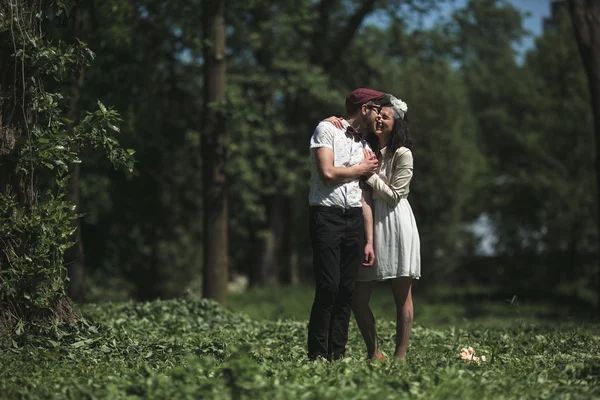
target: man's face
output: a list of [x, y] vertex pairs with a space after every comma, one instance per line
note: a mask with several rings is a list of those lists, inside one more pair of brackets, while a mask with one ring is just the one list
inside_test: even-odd
[[374, 102], [370, 102], [363, 105], [361, 109], [361, 114], [363, 118], [363, 122], [361, 123], [361, 127], [364, 132], [375, 132], [376, 126], [380, 119], [381, 106], [374, 103]]

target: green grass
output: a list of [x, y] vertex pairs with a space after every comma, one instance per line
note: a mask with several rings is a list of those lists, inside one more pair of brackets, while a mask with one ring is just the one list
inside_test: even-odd
[[[431, 294], [420, 294], [419, 289], [413, 290], [415, 320], [418, 324], [432, 328], [444, 328], [452, 325], [457, 326], [477, 324], [488, 328], [495, 327], [517, 326], [525, 323], [545, 326], [568, 325], [579, 325], [584, 323], [574, 317], [575, 313], [566, 306], [561, 306], [528, 302], [524, 303], [510, 296], [493, 301], [485, 296], [496, 297], [494, 289], [480, 287], [456, 288], [444, 288], [430, 290]], [[251, 318], [261, 320], [284, 320], [307, 321], [315, 290], [310, 286], [295, 286], [269, 289], [251, 289], [245, 293], [230, 296], [229, 307], [233, 311], [242, 313]], [[372, 292], [371, 307], [376, 318], [385, 321], [395, 320], [395, 305], [389, 285], [382, 283]]]
[[[595, 398], [600, 396], [600, 337], [598, 325], [571, 320], [558, 323], [547, 319], [540, 306], [516, 305], [508, 302], [472, 304], [436, 304], [417, 297], [415, 301], [416, 317], [407, 362], [368, 363], [364, 359], [364, 345], [353, 322], [351, 326], [347, 358], [339, 362], [309, 363], [305, 357], [306, 321], [312, 299], [311, 288], [255, 290], [231, 297], [230, 311], [204, 300], [177, 300], [142, 303], [121, 302], [84, 306], [88, 324], [68, 332], [57, 331], [53, 338], [23, 335], [7, 340], [0, 351], [0, 398], [61, 399], [194, 399], [203, 398], [226, 399], [385, 399], [412, 398], [431, 399]], [[393, 351], [394, 321], [391, 294], [383, 287], [374, 295], [373, 306], [378, 319], [380, 339], [385, 351]], [[471, 346], [489, 360], [479, 365], [457, 359], [461, 347]]]

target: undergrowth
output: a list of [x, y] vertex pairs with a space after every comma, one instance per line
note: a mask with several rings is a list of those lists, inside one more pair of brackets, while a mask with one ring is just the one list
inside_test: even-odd
[[[353, 322], [351, 327], [347, 358], [336, 362], [308, 362], [305, 355], [306, 321], [285, 319], [276, 321], [256, 319], [224, 309], [207, 300], [172, 300], [146, 303], [113, 303], [85, 306], [82, 311], [88, 320], [78, 328], [57, 329], [51, 337], [24, 334], [6, 339], [0, 352], [0, 397], [38, 399], [126, 399], [269, 398], [276, 399], [459, 398], [463, 399], [540, 398], [588, 398], [600, 396], [600, 337], [596, 326], [560, 325], [538, 325], [522, 320], [514, 324], [502, 326], [466, 322], [460, 326], [430, 327], [417, 323], [412, 333], [407, 362], [370, 363], [365, 361], [362, 340]], [[394, 320], [380, 318], [379, 334], [384, 350], [393, 350]], [[472, 346], [477, 354], [486, 356], [486, 361], [479, 364], [458, 359], [460, 348]]]

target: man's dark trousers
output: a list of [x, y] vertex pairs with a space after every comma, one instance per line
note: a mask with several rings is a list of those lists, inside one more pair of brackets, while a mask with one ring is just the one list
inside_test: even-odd
[[310, 230], [313, 253], [313, 265], [316, 282], [315, 296], [311, 312], [308, 331], [308, 359], [315, 359], [320, 356], [331, 360], [343, 358], [348, 338], [348, 330], [353, 293], [358, 270], [362, 261], [365, 242], [364, 222], [361, 208], [344, 209], [335, 207], [311, 206], [310, 213]]

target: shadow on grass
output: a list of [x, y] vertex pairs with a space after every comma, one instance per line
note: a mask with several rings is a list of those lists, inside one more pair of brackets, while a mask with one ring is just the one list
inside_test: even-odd
[[[455, 288], [450, 286], [421, 288], [417, 283], [414, 290], [415, 323], [435, 327], [472, 323], [490, 326], [501, 326], [526, 323], [574, 324], [583, 323], [600, 323], [595, 306], [584, 300], [559, 294], [547, 293], [537, 290], [508, 290], [500, 288], [476, 287]], [[269, 320], [290, 319], [307, 322], [315, 290], [309, 285], [300, 286], [273, 288], [254, 288], [242, 293], [230, 296], [230, 307], [233, 311], [245, 313], [252, 318]], [[376, 319], [395, 320], [395, 306], [389, 284], [383, 282], [374, 290], [371, 302], [371, 307]]]
[[590, 322], [600, 322], [598, 315], [598, 306], [592, 302], [574, 295], [553, 292], [537, 289], [518, 287], [510, 288], [478, 287], [466, 288], [462, 290], [445, 287], [435, 287], [426, 289], [423, 295], [430, 303], [451, 303], [463, 306], [470, 317], [477, 318], [492, 312], [499, 314], [518, 314], [523, 313], [527, 316], [555, 321], [559, 321], [567, 319], [575, 319]]

